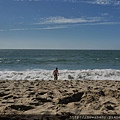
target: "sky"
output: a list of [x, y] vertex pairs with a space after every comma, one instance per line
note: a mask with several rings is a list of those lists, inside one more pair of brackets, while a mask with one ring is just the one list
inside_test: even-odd
[[92, 49], [113, 50], [120, 50], [120, 0], [0, 0], [0, 49]]

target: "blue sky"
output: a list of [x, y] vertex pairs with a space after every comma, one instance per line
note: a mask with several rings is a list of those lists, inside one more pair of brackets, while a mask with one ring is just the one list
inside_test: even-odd
[[120, 51], [120, 0], [0, 0], [0, 49], [12, 49], [10, 48], [17, 49], [119, 49]]

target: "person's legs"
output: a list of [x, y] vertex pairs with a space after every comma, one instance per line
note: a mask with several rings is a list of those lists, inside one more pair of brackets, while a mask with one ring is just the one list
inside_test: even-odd
[[57, 80], [57, 75], [54, 75], [54, 80]]

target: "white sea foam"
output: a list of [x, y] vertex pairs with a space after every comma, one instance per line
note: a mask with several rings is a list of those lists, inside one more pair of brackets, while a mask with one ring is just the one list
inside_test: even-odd
[[[88, 69], [89, 70], [59, 70], [59, 79], [62, 80], [120, 80], [120, 70], [108, 69], [96, 69], [92, 70]], [[53, 71], [51, 70], [34, 70], [18, 71], [9, 71], [5, 70], [7, 71], [0, 71], [0, 80], [52, 80], [54, 79], [53, 75]]]

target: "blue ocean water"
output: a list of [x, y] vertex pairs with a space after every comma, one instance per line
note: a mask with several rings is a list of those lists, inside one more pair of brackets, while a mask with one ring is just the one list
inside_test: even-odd
[[120, 50], [13, 50], [1, 49], [0, 52], [0, 80], [52, 80], [54, 79], [53, 75], [53, 71], [57, 66], [59, 70], [59, 75], [58, 79], [63, 80], [120, 80]]
[[120, 69], [120, 50], [13, 50], [1, 49], [0, 52], [0, 70], [25, 70], [30, 69], [28, 70], [37, 69], [42, 69], [51, 70], [57, 67], [62, 70], [63, 69], [73, 70], [90, 69]]

